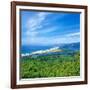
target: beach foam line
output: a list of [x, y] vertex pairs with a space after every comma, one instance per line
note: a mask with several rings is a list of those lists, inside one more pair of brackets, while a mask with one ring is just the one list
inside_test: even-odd
[[26, 54], [21, 54], [22, 57], [28, 56], [32, 55], [29, 53], [24, 53]]
[[62, 51], [58, 48], [60, 47], [55, 47], [53, 48], [52, 48], [44, 50], [40, 50], [30, 53], [21, 54], [22, 57], [33, 55], [38, 54], [46, 54], [44, 53], [54, 52], [55, 50], [58, 51]]

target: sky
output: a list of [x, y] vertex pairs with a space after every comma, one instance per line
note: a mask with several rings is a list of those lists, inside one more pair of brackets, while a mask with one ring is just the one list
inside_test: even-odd
[[35, 11], [28, 11], [22, 10], [20, 11], [21, 19], [21, 45], [37, 45], [48, 46], [64, 44], [71, 43], [75, 43], [80, 42], [80, 13], [72, 13], [66, 12], [68, 13], [62, 12], [51, 12]]

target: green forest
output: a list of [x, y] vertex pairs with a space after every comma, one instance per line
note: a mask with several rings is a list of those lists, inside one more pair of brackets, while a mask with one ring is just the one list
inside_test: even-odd
[[58, 55], [60, 54], [56, 55], [52, 55], [42, 56], [32, 57], [30, 56], [21, 58], [20, 65], [20, 78], [37, 78], [52, 77], [60, 77], [75, 76], [79, 76], [80, 74], [80, 51], [75, 52], [73, 55]]

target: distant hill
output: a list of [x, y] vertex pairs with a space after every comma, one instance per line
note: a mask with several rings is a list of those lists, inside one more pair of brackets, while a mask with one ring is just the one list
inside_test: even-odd
[[75, 51], [80, 50], [80, 42], [76, 43], [67, 44], [63, 44], [59, 47], [62, 49], [68, 50], [72, 50]]

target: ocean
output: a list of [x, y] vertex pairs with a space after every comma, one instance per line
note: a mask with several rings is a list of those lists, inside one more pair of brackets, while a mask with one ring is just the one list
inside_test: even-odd
[[65, 44], [54, 46], [34, 46], [36, 45], [33, 46], [29, 45], [31, 46], [27, 45], [21, 46], [20, 52], [22, 53], [20, 54], [30, 53], [41, 50], [44, 50], [56, 47], [58, 47], [62, 50], [75, 51], [80, 50], [80, 42], [77, 43]]
[[54, 46], [28, 46], [30, 45], [25, 46], [27, 45], [21, 47], [21, 53], [25, 54], [26, 53], [30, 53], [40, 50], [45, 50], [50, 48]]

